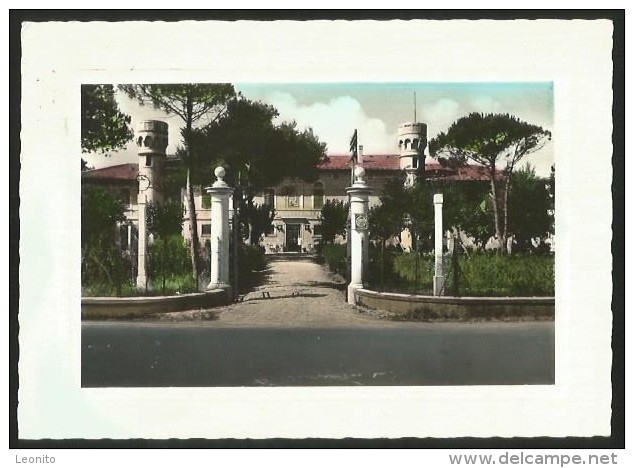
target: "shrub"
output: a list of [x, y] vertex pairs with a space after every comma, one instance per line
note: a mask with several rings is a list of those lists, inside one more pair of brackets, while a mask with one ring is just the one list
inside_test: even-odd
[[345, 277], [347, 268], [347, 248], [346, 244], [330, 244], [328, 245], [324, 245], [322, 249], [322, 255], [330, 270]]
[[156, 290], [160, 290], [166, 295], [168, 288], [168, 279], [180, 276], [191, 275], [191, 266], [189, 249], [185, 241], [179, 234], [162, 237], [157, 238], [149, 248], [148, 271], [150, 277], [154, 282], [154, 286]]
[[[460, 256], [458, 260], [458, 271], [454, 274], [454, 267], [450, 258], [445, 258], [446, 293], [467, 296], [554, 296], [554, 258], [550, 256], [543, 256], [519, 254], [511, 255], [501, 255], [493, 253], [474, 253], [468, 257]], [[394, 291], [413, 292], [421, 294], [431, 294], [433, 290], [434, 262], [433, 255], [417, 255], [413, 253], [404, 253], [393, 256], [393, 273], [385, 280], [386, 287]], [[457, 277], [459, 289], [456, 294], [454, 281]]]
[[499, 255], [488, 253], [472, 254], [469, 258], [461, 258], [459, 264], [466, 282], [463, 295], [486, 296], [554, 296], [554, 258], [550, 256], [542, 256], [521, 254], [509, 255]]
[[240, 242], [239, 257], [239, 288], [241, 292], [245, 292], [257, 284], [263, 275], [262, 273], [266, 268], [266, 259], [263, 247], [255, 245], [245, 245]]

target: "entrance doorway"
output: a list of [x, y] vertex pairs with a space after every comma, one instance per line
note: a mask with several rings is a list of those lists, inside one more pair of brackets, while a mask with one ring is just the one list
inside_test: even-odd
[[301, 224], [286, 224], [286, 251], [292, 251], [297, 252], [301, 251]]

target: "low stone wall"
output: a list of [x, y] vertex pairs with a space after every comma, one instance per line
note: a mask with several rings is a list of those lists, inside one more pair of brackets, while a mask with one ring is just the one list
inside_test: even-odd
[[479, 320], [498, 319], [555, 319], [555, 297], [467, 297], [423, 296], [372, 291], [365, 289], [360, 289], [355, 292], [357, 304], [373, 309], [379, 309], [389, 312], [394, 319], [413, 320], [434, 320], [438, 319], [463, 320], [475, 319]]
[[180, 311], [201, 308], [208, 308], [228, 304], [230, 299], [227, 292], [221, 289], [200, 293], [186, 294], [171, 296], [139, 297], [83, 297], [81, 301], [81, 315], [83, 319], [126, 318], [141, 317], [153, 314]]

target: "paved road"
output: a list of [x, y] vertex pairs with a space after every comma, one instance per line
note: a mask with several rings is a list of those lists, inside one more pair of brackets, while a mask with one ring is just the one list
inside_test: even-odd
[[554, 384], [554, 322], [457, 324], [391, 323], [386, 327], [273, 328], [261, 327], [218, 327], [215, 322], [166, 323], [113, 322], [85, 322], [82, 326], [82, 387], [176, 386], [290, 386], [359, 385], [467, 385], [490, 384]]

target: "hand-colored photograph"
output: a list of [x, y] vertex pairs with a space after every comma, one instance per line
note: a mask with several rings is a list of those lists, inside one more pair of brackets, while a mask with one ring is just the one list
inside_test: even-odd
[[555, 384], [555, 220], [554, 93], [553, 82], [237, 83], [81, 84], [81, 100], [81, 387], [234, 387], [546, 385]]

